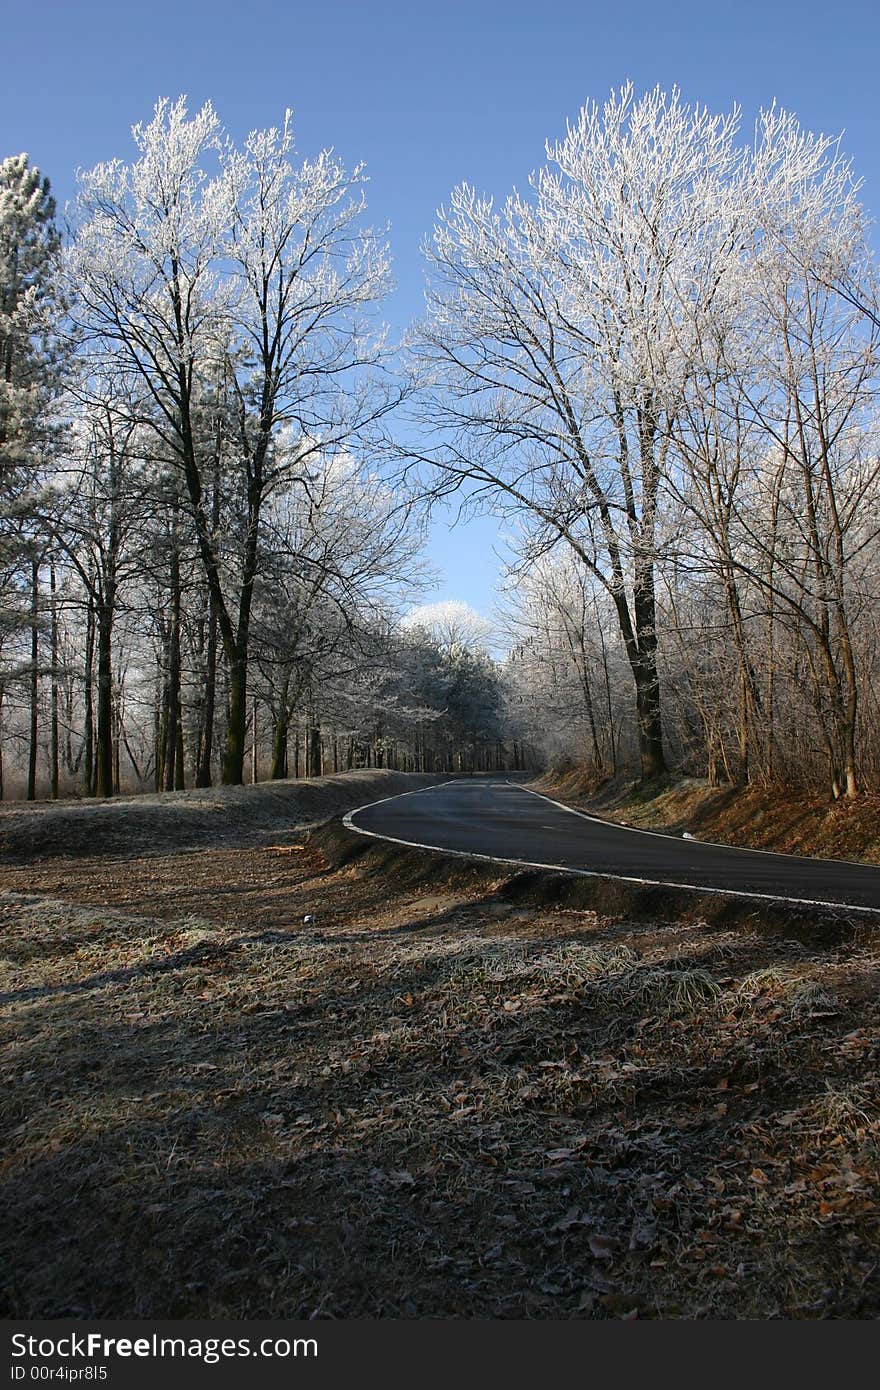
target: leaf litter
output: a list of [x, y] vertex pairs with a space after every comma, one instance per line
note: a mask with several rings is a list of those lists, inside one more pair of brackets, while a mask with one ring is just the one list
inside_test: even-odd
[[358, 862], [336, 866], [298, 836], [284, 854], [273, 844], [132, 857], [127, 862], [54, 858], [5, 871], [0, 903], [3, 1118], [3, 1314], [8, 1317], [392, 1317], [759, 1318], [876, 1317], [880, 1309], [880, 990], [880, 953], [872, 937], [830, 937], [824, 946], [699, 922], [639, 920], [507, 899], [505, 873], [455, 864], [413, 876]]

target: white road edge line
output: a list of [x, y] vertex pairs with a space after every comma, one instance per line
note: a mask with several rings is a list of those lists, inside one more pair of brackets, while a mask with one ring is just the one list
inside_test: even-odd
[[[352, 818], [359, 813], [388, 801], [398, 799], [452, 784], [460, 779], [451, 778], [445, 782], [382, 798], [353, 809], [343, 817], [343, 826], [354, 833], [390, 843], [483, 862], [513, 865], [578, 876], [602, 879], [645, 886], [670, 888], [683, 891], [823, 908], [852, 911], [880, 915], [880, 909], [862, 905], [832, 901], [806, 899], [742, 890], [718, 888], [573, 868], [566, 866], [476, 853], [394, 837], [367, 830], [354, 824]], [[575, 815], [608, 826], [608, 822], [576, 810], [519, 784], [507, 781], [507, 785], [527, 791]], [[636, 833], [659, 834], [621, 826]], [[718, 848], [738, 848], [728, 846]], [[847, 863], [852, 861], [833, 861]]]
[[[669, 840], [677, 840], [676, 836], [667, 832], [650, 830], [625, 824], [598, 816], [562, 803], [526, 785], [514, 783], [513, 786], [547, 801], [563, 810], [597, 824], [634, 834]], [[692, 842], [735, 853], [757, 854], [791, 860], [811, 858], [781, 851], [774, 851], [752, 847], [729, 845], [692, 836]], [[858, 868], [874, 868], [879, 866], [829, 856], [821, 858], [819, 862], [845, 865]], [[880, 909], [864, 909], [871, 911]]]
[[[437, 787], [449, 785], [458, 779], [451, 778], [441, 783], [431, 783], [423, 787], [416, 788], [408, 792], [392, 794], [388, 796], [379, 798], [372, 802], [360, 806], [345, 814], [343, 818], [343, 824], [346, 828], [360, 833], [372, 835], [374, 832], [362, 831], [351, 823], [350, 818], [354, 815], [390, 800], [399, 799], [432, 790]], [[379, 835], [375, 838], [384, 838]]]

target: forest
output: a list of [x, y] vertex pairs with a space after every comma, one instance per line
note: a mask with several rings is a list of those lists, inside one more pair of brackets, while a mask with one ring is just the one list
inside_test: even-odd
[[[587, 103], [522, 189], [499, 202], [462, 183], [449, 194], [425, 240], [426, 315], [395, 343], [381, 318], [393, 282], [389, 235], [367, 219], [365, 166], [296, 151], [291, 117], [236, 144], [213, 109], [164, 99], [132, 133], [133, 155], [80, 172], [76, 201], [60, 216], [46, 174], [20, 153], [0, 166], [0, 796], [35, 798], [204, 787], [376, 766], [419, 772], [580, 765], [593, 779], [686, 772], [715, 784], [803, 787], [845, 799], [880, 786], [880, 440], [878, 434], [880, 319], [876, 266], [856, 172], [837, 139], [807, 132], [792, 113], [772, 105], [748, 129], [739, 110], [721, 116], [658, 88], [639, 97], [627, 84], [602, 104]], [[490, 620], [458, 602], [433, 602], [423, 545], [432, 507], [446, 499], [461, 509], [460, 550], [467, 565], [467, 516], [486, 511], [506, 528], [505, 589]]]
[[[0, 1317], [82, 1326], [312, 1329], [336, 1378], [344, 1322], [421, 1321], [428, 1353], [460, 1375], [458, 1323], [548, 1325], [539, 1367], [560, 1356], [560, 1321], [877, 1319], [880, 1291], [880, 283], [859, 174], [839, 137], [811, 132], [789, 109], [711, 111], [672, 88], [622, 86], [576, 111], [559, 139], [525, 148], [514, 120], [531, 116], [525, 81], [561, 103], [563, 56], [544, 16], [466, 5], [471, 51], [431, 16], [418, 48], [419, 6], [383, 29], [381, 7], [344, 7], [345, 21], [274, 5], [263, 32], [234, 16], [235, 51], [210, 81], [231, 109], [164, 97], [127, 133], [77, 114], [75, 148], [115, 157], [69, 177], [23, 152], [0, 159], [0, 1188]], [[175, 61], [222, 56], [233, 30], [185, 5], [174, 18]], [[244, 109], [294, 85], [304, 114], [240, 137]], [[571, 8], [575, 96], [590, 90], [596, 16]], [[377, 174], [330, 145], [345, 111]], [[98, 1378], [99, 1364], [45, 1358], [29, 1375]], [[282, 1358], [247, 1363], [253, 1384], [290, 1383]], [[120, 11], [114, 72], [135, 83]], [[500, 568], [494, 598], [479, 598], [494, 534]], [[380, 1356], [412, 1378], [413, 1352], [402, 1340]], [[304, 70], [310, 23], [318, 84], [310, 98]], [[455, 179], [471, 168], [500, 184], [492, 193]], [[726, 70], [717, 15], [704, 41]], [[270, 84], [269, 31], [284, 71]], [[453, 48], [461, 110], [449, 98]]]

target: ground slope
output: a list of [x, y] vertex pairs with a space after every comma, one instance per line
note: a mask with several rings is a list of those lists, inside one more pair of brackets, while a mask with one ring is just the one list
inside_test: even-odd
[[374, 843], [333, 826], [317, 833], [143, 856], [47, 856], [2, 872], [2, 1097], [0, 1262], [5, 1316], [876, 1317], [880, 1310], [880, 1002], [880, 955], [875, 935], [853, 921], [772, 923], [763, 913], [701, 919], [697, 899], [651, 918], [645, 897], [583, 904], [584, 882], [475, 866]]
[[0, 805], [0, 862], [31, 859], [48, 855], [117, 855], [199, 847], [212, 844], [258, 842], [274, 830], [309, 826], [379, 797], [390, 796], [442, 780], [438, 776], [410, 774], [380, 769], [364, 769], [317, 778], [123, 797], [107, 800], [64, 800]]
[[577, 771], [549, 773], [535, 781], [535, 786], [567, 803], [634, 827], [681, 835], [684, 831], [715, 843], [823, 858], [838, 858], [880, 865], [880, 796], [864, 793], [853, 800], [830, 801], [827, 797], [797, 789], [750, 787], [711, 787], [704, 779], [686, 778], [672, 779], [658, 786], [642, 788], [632, 782], [614, 781], [597, 788], [594, 780]]

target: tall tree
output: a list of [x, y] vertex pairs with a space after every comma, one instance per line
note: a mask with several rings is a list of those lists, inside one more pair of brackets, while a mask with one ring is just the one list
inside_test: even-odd
[[0, 521], [5, 537], [16, 533], [24, 515], [39, 460], [38, 449], [48, 430], [47, 406], [55, 383], [53, 334], [58, 310], [56, 267], [60, 241], [55, 222], [55, 204], [48, 181], [23, 153], [0, 162]]
[[22, 153], [0, 162], [0, 649], [30, 627], [29, 659], [22, 651], [18, 666], [28, 674], [30, 709], [28, 797], [35, 796], [39, 689], [40, 564], [46, 544], [33, 514], [51, 434], [50, 403], [57, 386], [56, 364], [57, 340], [55, 332], [60, 307], [56, 271], [59, 241], [49, 181]]
[[[114, 632], [122, 590], [144, 571], [143, 553], [135, 543], [155, 503], [150, 491], [148, 465], [143, 456], [145, 432], [137, 423], [138, 412], [133, 402], [126, 399], [124, 382], [111, 378], [101, 382], [93, 379], [86, 394], [82, 390], [70, 433], [70, 447], [57, 472], [51, 503], [44, 511], [44, 522], [55, 544], [75, 570], [86, 597], [90, 622], [94, 625], [97, 660], [97, 701], [93, 784], [90, 748], [85, 767], [87, 788], [99, 796], [110, 797], [114, 791]], [[86, 651], [86, 665], [91, 668], [91, 651]]]
[[633, 676], [642, 774], [647, 779], [665, 770], [657, 652], [656, 567], [662, 548], [663, 483], [669, 463], [671, 427], [690, 368], [694, 315], [715, 293], [737, 238], [724, 183], [736, 162], [736, 116], [719, 118], [656, 90], [636, 102], [628, 85], [600, 108], [586, 105], [564, 140], [548, 148], [549, 164], [531, 179], [531, 195], [511, 195], [500, 210], [463, 184], [439, 214], [429, 261], [429, 317], [422, 335], [421, 356], [431, 385], [422, 422], [437, 442], [418, 451], [434, 470], [436, 491], [469, 488], [471, 497], [519, 514], [530, 533], [535, 557], [558, 545], [568, 546], [612, 599]]
[[[86, 329], [96, 349], [139, 378], [154, 401], [156, 429], [182, 471], [198, 549], [215, 612], [228, 672], [229, 712], [223, 781], [242, 782], [247, 712], [248, 641], [265, 503], [271, 492], [305, 483], [312, 455], [341, 448], [396, 403], [396, 388], [370, 371], [383, 365], [383, 344], [365, 330], [362, 309], [379, 299], [388, 285], [388, 257], [382, 239], [363, 226], [362, 167], [349, 172], [327, 151], [295, 168], [289, 114], [282, 129], [251, 133], [240, 151], [221, 136], [219, 119], [209, 103], [190, 120], [183, 98], [158, 103], [152, 122], [132, 128], [140, 156], [129, 166], [117, 161], [97, 167], [82, 179], [79, 234], [69, 262]], [[229, 455], [235, 471], [235, 513], [223, 552], [212, 526], [213, 447], [204, 448], [197, 423], [200, 400], [220, 377], [237, 424]], [[286, 423], [293, 430], [293, 446], [273, 453], [277, 431]]]

